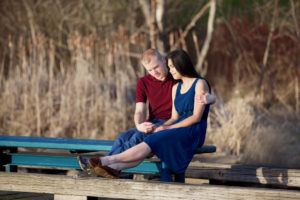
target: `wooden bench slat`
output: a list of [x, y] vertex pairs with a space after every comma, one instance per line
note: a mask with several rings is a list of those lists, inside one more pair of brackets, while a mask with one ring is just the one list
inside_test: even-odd
[[11, 155], [11, 161], [10, 165], [26, 166], [30, 166], [37, 167], [37, 166], [42, 167], [54, 168], [71, 169], [80, 169], [80, 167], [75, 157], [66, 156], [46, 155], [41, 155], [27, 154], [18, 153], [14, 154], [8, 154]]
[[[114, 141], [112, 140], [98, 140], [84, 139], [62, 138], [37, 137], [17, 136], [4, 136], [0, 135], [0, 147], [15, 147], [32, 148], [55, 149], [71, 150], [76, 151], [76, 150], [91, 151], [110, 151]], [[216, 147], [212, 145], [203, 146], [196, 150], [196, 154], [205, 153], [211, 153], [216, 151]]]
[[211, 153], [216, 152], [216, 146], [210, 145], [207, 145], [203, 146], [197, 149], [196, 153], [195, 154], [207, 153]]
[[[11, 166], [16, 165], [26, 167], [36, 167], [64, 169], [80, 169], [80, 167], [75, 156], [74, 155], [70, 155], [62, 154], [63, 155], [52, 154], [52, 155], [49, 153], [45, 155], [36, 153], [8, 153], [11, 157], [11, 163], [8, 165]], [[161, 169], [161, 164], [159, 160], [154, 162], [151, 160], [146, 160], [139, 165], [139, 166], [125, 170], [123, 170], [123, 172], [128, 173], [132, 173], [153, 174], [159, 174]]]
[[33, 148], [56, 149], [73, 150], [77, 150], [100, 151], [110, 151], [114, 141], [110, 140], [98, 140], [84, 139], [58, 138], [40, 137], [36, 137], [16, 136], [0, 136], [0, 147], [16, 147]]

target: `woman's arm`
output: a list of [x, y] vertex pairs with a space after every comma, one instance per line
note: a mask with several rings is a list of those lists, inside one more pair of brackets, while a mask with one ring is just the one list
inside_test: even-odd
[[[200, 121], [206, 105], [201, 103], [198, 101], [194, 101], [194, 106], [193, 115], [187, 118], [182, 121], [172, 125], [166, 127], [165, 129], [170, 129], [183, 127], [187, 127], [192, 125]], [[207, 92], [209, 91], [208, 86], [205, 80], [203, 80], [199, 79], [196, 85], [195, 92], [195, 96], [198, 95], [202, 94], [203, 92]]]
[[169, 125], [176, 121], [177, 120], [179, 116], [175, 108], [174, 102], [175, 100], [176, 92], [178, 85], [178, 83], [172, 87], [172, 109], [171, 118], [164, 123], [162, 124], [165, 125]]

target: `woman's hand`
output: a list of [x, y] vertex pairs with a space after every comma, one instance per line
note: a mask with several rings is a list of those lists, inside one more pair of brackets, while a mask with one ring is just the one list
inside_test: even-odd
[[162, 125], [158, 127], [152, 132], [156, 132], [169, 129], [169, 126], [166, 125]]

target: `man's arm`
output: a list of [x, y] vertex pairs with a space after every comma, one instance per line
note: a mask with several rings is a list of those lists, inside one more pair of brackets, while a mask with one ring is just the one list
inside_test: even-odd
[[141, 132], [149, 133], [153, 131], [155, 127], [155, 125], [150, 122], [146, 122], [145, 116], [146, 104], [147, 103], [141, 102], [137, 102], [136, 105], [134, 117], [134, 121], [137, 129], [138, 130]]
[[207, 92], [202, 92], [202, 93], [195, 95], [195, 101], [200, 103], [201, 104], [214, 104], [216, 101], [216, 96], [213, 94], [211, 94]]

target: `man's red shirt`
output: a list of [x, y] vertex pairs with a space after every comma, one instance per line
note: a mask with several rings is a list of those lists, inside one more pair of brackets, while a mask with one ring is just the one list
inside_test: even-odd
[[148, 98], [149, 104], [149, 115], [148, 120], [154, 119], [155, 118], [160, 119], [167, 120], [171, 117], [172, 103], [172, 88], [174, 80], [170, 74], [168, 74], [168, 75], [164, 81], [157, 80], [157, 79], [150, 75], [147, 75], [138, 79], [136, 87], [136, 103], [141, 102], [147, 103], [146, 102]]

